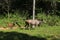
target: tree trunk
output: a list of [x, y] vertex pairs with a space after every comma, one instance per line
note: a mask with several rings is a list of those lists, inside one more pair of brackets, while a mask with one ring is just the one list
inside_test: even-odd
[[[35, 20], [35, 0], [33, 0], [33, 20]], [[35, 26], [36, 25], [31, 26], [34, 28]]]

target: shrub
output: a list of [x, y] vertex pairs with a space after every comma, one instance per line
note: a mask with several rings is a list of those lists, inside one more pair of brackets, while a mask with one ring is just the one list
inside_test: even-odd
[[45, 15], [45, 13], [38, 13], [37, 15], [37, 19], [43, 19], [43, 20], [45, 23], [43, 25], [45, 24], [51, 26], [56, 26], [54, 25], [59, 26], [60, 21], [60, 17], [56, 15]]

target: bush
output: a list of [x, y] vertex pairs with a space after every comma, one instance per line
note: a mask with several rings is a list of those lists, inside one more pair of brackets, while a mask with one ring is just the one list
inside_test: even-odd
[[59, 26], [60, 21], [60, 17], [56, 15], [51, 15], [53, 16], [49, 15], [45, 15], [44, 13], [39, 13], [38, 12], [37, 19], [43, 19], [43, 20], [45, 23], [43, 25], [45, 24], [51, 26]]

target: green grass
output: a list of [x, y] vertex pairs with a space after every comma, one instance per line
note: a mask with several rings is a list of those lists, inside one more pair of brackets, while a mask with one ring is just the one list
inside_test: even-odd
[[48, 40], [52, 40], [54, 38], [55, 39], [56, 38], [58, 40], [60, 37], [60, 27], [58, 26], [51, 26], [53, 27], [49, 26], [47, 27], [37, 27], [33, 30], [24, 30], [26, 29], [21, 30], [20, 28], [14, 29], [2, 30], [0, 30], [0, 31], [7, 32], [15, 32], [27, 34], [32, 36], [43, 37], [47, 38]]
[[[11, 33], [12, 31], [14, 35], [14, 32], [17, 32], [17, 34], [20, 33], [26, 34], [31, 36], [35, 36], [41, 38], [42, 37], [47, 39], [48, 40], [60, 40], [60, 17], [56, 16], [57, 15], [51, 16], [50, 15], [46, 16], [45, 14], [38, 14], [37, 17], [37, 19], [43, 19], [46, 23], [41, 24], [41, 26], [40, 27], [36, 27], [36, 28], [32, 30], [28, 30], [22, 29], [18, 27], [16, 28], [18, 29], [12, 29], [0, 30], [0, 33], [3, 32], [3, 34], [0, 34], [0, 35], [4, 36], [2, 35], [6, 35], [7, 34], [5, 33], [10, 34], [10, 38], [11, 36], [10, 32]], [[22, 26], [26, 25], [25, 24], [25, 20], [22, 19], [25, 19], [21, 17], [16, 15], [13, 15], [12, 18], [9, 19], [9, 21], [8, 20], [8, 18], [6, 18], [0, 19], [0, 27], [8, 27], [7, 25], [7, 21], [8, 22], [14, 22], [17, 21], [19, 25], [20, 24]], [[7, 33], [8, 32], [10, 33]], [[22, 39], [23, 39], [23, 38], [22, 37]], [[27, 37], [27, 39], [28, 39], [28, 38]]]

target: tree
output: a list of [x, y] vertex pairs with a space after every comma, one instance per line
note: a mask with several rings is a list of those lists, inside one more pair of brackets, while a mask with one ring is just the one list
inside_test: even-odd
[[[35, 20], [35, 0], [33, 0], [33, 20]], [[33, 29], [35, 26], [36, 25], [33, 25]]]
[[7, 13], [8, 19], [9, 22], [9, 16], [10, 18], [9, 14], [10, 16], [9, 12], [11, 3], [11, 0], [4, 0], [4, 8]]

